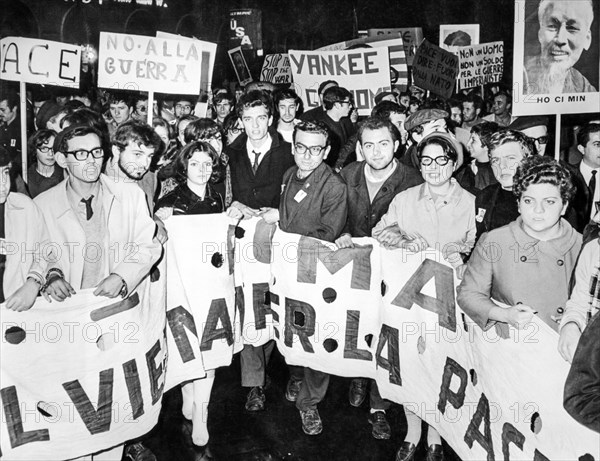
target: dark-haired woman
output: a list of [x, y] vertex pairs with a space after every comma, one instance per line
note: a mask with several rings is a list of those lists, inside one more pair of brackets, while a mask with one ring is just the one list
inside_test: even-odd
[[65, 177], [65, 170], [56, 164], [56, 159], [53, 148], [53, 144], [56, 134], [53, 130], [45, 129], [40, 129], [29, 138], [27, 146], [31, 164], [27, 172], [27, 185], [31, 198], [35, 198], [36, 196], [61, 182]]

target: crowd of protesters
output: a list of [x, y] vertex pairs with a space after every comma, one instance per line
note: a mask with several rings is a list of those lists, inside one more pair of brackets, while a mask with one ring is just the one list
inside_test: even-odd
[[[598, 432], [599, 399], [584, 395], [592, 384], [581, 385], [583, 375], [598, 386], [598, 341], [585, 340], [578, 352], [577, 345], [592, 318], [597, 331], [599, 252], [598, 228], [600, 149], [600, 114], [590, 114], [568, 133], [555, 133], [549, 117], [512, 117], [510, 92], [497, 85], [458, 94], [446, 101], [413, 86], [377, 94], [371, 116], [357, 119], [352, 93], [331, 79], [319, 85], [320, 106], [305, 111], [295, 90], [255, 81], [237, 96], [228, 88], [215, 88], [204, 106], [196, 95], [163, 96], [150, 107], [144, 93], [100, 91], [63, 96], [38, 92], [29, 95], [27, 119], [28, 143], [22, 146], [18, 94], [6, 90], [0, 97], [0, 238], [22, 242], [80, 242], [110, 249], [112, 242], [136, 242], [139, 247], [135, 264], [111, 259], [111, 252], [100, 250], [100, 258], [48, 262], [0, 257], [1, 298], [6, 308], [21, 311], [31, 307], [39, 295], [60, 302], [81, 289], [94, 288], [97, 296], [127, 296], [153, 270], [168, 236], [163, 222], [175, 216], [226, 212], [234, 218], [258, 217], [287, 231], [334, 242], [340, 249], [353, 247], [352, 237], [373, 237], [384, 246], [416, 252], [437, 247], [462, 281], [458, 289], [458, 304], [482, 329], [501, 322], [520, 329], [536, 314], [560, 334], [559, 354], [578, 368], [569, 377], [566, 407], [579, 420]], [[297, 406], [303, 432], [315, 436], [324, 430], [317, 404], [325, 399], [330, 375], [308, 368], [290, 366], [285, 398]], [[273, 340], [261, 347], [245, 346], [241, 353], [241, 385], [248, 389], [245, 410], [255, 413], [265, 409], [266, 368], [275, 344]], [[369, 419], [375, 439], [389, 439], [392, 431], [385, 412], [392, 404], [381, 397], [375, 381], [358, 378], [351, 381], [348, 403], [359, 407], [369, 393]], [[193, 409], [194, 397], [213, 382], [215, 375], [183, 385], [185, 418], [191, 421], [190, 436], [197, 451], [206, 455], [208, 432]], [[396, 455], [396, 461], [413, 460], [422, 434], [420, 417], [407, 411], [408, 432]], [[427, 460], [444, 460], [441, 438], [434, 427], [427, 428]], [[131, 460], [153, 458], [140, 441], [128, 444], [124, 451]], [[493, 263], [488, 254], [490, 241], [506, 250]], [[94, 457], [98, 459], [121, 459], [122, 446]], [[561, 150], [555, 161], [554, 140], [561, 135]], [[28, 160], [27, 170], [22, 169], [21, 156], [24, 149]], [[209, 107], [202, 116], [195, 111]]]

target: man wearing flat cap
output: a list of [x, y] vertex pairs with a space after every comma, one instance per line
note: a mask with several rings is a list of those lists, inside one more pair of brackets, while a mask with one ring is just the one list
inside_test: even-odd
[[416, 149], [419, 142], [425, 137], [431, 133], [436, 132], [443, 132], [448, 133], [447, 123], [446, 120], [449, 116], [448, 112], [440, 109], [423, 109], [417, 111], [409, 116], [405, 121], [404, 126], [409, 136], [410, 146], [405, 154], [401, 159], [401, 162], [414, 168], [419, 169], [420, 166], [417, 158]]

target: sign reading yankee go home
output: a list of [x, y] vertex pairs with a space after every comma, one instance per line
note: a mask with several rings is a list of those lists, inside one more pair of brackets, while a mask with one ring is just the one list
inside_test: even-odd
[[198, 94], [200, 89], [200, 81], [198, 77], [201, 73], [201, 51], [195, 41], [158, 38], [153, 37], [101, 32], [100, 39], [98, 81], [98, 86], [103, 88], [135, 90], [140, 91], [153, 91], [172, 94]]

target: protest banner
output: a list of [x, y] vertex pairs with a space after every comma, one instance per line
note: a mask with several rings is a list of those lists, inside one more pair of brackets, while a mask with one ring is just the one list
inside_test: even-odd
[[227, 51], [231, 62], [236, 74], [239, 83], [242, 87], [252, 81], [252, 77], [241, 47], [239, 46], [233, 49]]
[[441, 48], [431, 43], [425, 38], [417, 50], [413, 66], [413, 78], [414, 84], [422, 88], [445, 98], [451, 97], [455, 86], [458, 73], [459, 61], [458, 57], [452, 53]]
[[[169, 236], [167, 243], [167, 337], [170, 354], [169, 369], [166, 386], [167, 390], [182, 382], [204, 377], [206, 371], [230, 364], [234, 351], [235, 293], [233, 275], [233, 229], [232, 220], [224, 214], [210, 215], [171, 216], [165, 223]], [[241, 349], [240, 341], [237, 348]]]
[[288, 54], [269, 54], [265, 56], [261, 72], [260, 81], [265, 81], [277, 84], [291, 83], [292, 81], [291, 69]]
[[447, 51], [458, 52], [459, 47], [476, 45], [479, 44], [479, 40], [480, 28], [479, 24], [453, 24], [451, 25], [445, 24], [439, 26], [439, 46]]
[[396, 36], [399, 34], [402, 39], [405, 52], [406, 60], [408, 66], [412, 66], [414, 57], [416, 50], [424, 38], [421, 27], [411, 27], [409, 28], [373, 29], [367, 29], [368, 37], [376, 37], [389, 35]]
[[155, 92], [174, 94], [199, 94], [200, 82], [198, 77], [201, 73], [201, 49], [195, 41], [168, 39], [135, 35], [100, 32], [100, 39], [98, 73], [98, 86], [102, 88]]
[[289, 50], [293, 78], [296, 91], [303, 101], [305, 110], [319, 105], [318, 86], [322, 81], [330, 79], [336, 80], [340, 86], [346, 88], [353, 94], [354, 104], [358, 111], [359, 115], [369, 115], [374, 105], [374, 99], [377, 94], [384, 91], [390, 91], [390, 61], [387, 47], [362, 49], [330, 51], [305, 51]]
[[234, 48], [239, 46], [243, 49], [262, 51], [262, 10], [251, 8], [242, 8], [240, 9], [230, 9], [229, 14], [230, 31], [229, 40], [229, 49]]
[[322, 47], [317, 51], [329, 51], [346, 50], [358, 48], [367, 48], [388, 47], [390, 63], [390, 84], [397, 85], [405, 89], [408, 85], [408, 76], [407, 59], [402, 39], [399, 33], [392, 33], [381, 36], [367, 37], [359, 38]]
[[83, 290], [62, 302], [50, 303], [39, 297], [33, 308], [23, 312], [15, 312], [0, 306], [2, 330], [0, 373], [2, 416], [0, 423], [0, 458], [19, 460], [72, 459], [112, 447], [141, 436], [149, 431], [158, 421], [164, 387], [167, 355], [165, 338], [164, 277], [154, 283], [144, 282], [126, 299], [93, 296], [94, 289]]
[[185, 40], [190, 40], [195, 42], [201, 51], [201, 62], [200, 89], [203, 91], [210, 92], [212, 87], [212, 81], [216, 54], [217, 44], [192, 38], [160, 31], [157, 31], [156, 36], [158, 38]]
[[[515, 0], [513, 83], [514, 90], [512, 114], [516, 116], [557, 114], [557, 126], [560, 125], [560, 114], [589, 113], [600, 112], [600, 28], [598, 24], [600, 13], [600, 2], [576, 2], [583, 7], [579, 11], [586, 15], [576, 20], [582, 23], [580, 34], [587, 34], [589, 40], [578, 40], [574, 42], [573, 49], [569, 51], [567, 59], [555, 59], [552, 55], [552, 41], [547, 33], [540, 33], [540, 21], [538, 13], [539, 2], [532, 0]], [[557, 136], [557, 145], [561, 139]], [[560, 133], [560, 126], [555, 132]]]
[[466, 89], [481, 86], [490, 83], [496, 83], [501, 81], [503, 74], [504, 52], [504, 46], [502, 41], [488, 43], [467, 47], [462, 47], [458, 49], [459, 63], [458, 89]]

